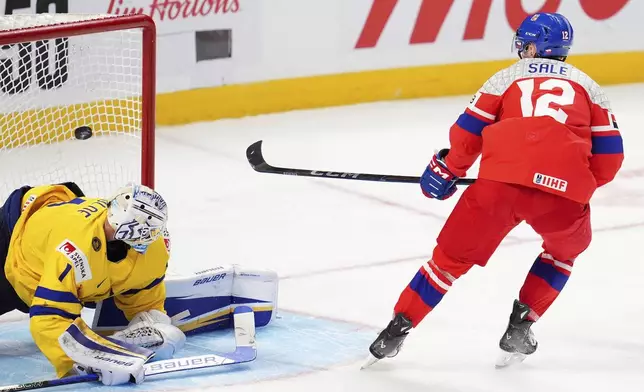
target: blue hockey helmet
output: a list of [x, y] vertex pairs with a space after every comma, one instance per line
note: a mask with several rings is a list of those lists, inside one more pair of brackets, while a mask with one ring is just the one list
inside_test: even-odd
[[572, 26], [566, 17], [558, 13], [537, 13], [526, 18], [521, 24], [517, 30], [514, 37], [513, 47], [520, 54], [527, 48], [530, 43], [534, 44], [536, 49], [536, 53], [538, 57], [567, 57], [569, 51], [573, 43], [573, 30]]

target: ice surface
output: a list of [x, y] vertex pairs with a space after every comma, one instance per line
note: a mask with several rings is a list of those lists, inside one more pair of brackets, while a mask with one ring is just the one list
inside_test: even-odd
[[[268, 326], [257, 329], [256, 337], [261, 356], [251, 363], [198, 370], [193, 370], [149, 377], [144, 384], [135, 388], [143, 391], [194, 390], [238, 384], [271, 380], [282, 377], [306, 374], [334, 365], [354, 362], [364, 346], [369, 344], [374, 332], [373, 328], [335, 320], [323, 319], [291, 312], [281, 312], [281, 316]], [[52, 367], [32, 341], [26, 320], [0, 323], [0, 368], [2, 372], [1, 385], [21, 383], [52, 378]], [[234, 332], [230, 329], [225, 331], [214, 331], [189, 336], [185, 347], [181, 352], [181, 357], [195, 356], [214, 353], [231, 352], [235, 350]], [[117, 392], [124, 387], [106, 387], [97, 383], [83, 385], [84, 390], [94, 392]], [[78, 385], [58, 389], [62, 391], [78, 390]], [[86, 320], [92, 320], [88, 313]]]
[[[416, 185], [369, 183], [260, 174], [252, 171], [245, 159], [245, 147], [263, 138], [265, 157], [271, 164], [303, 168], [419, 175], [435, 149], [447, 146], [447, 129], [469, 102], [469, 96], [369, 104], [280, 114], [163, 129], [158, 131], [157, 186], [169, 203], [173, 253], [170, 269], [178, 273], [227, 262], [273, 269], [280, 274], [280, 308], [314, 315], [321, 320], [332, 319], [379, 328], [386, 325], [400, 291], [431, 253], [437, 233], [457, 199], [442, 202], [425, 199]], [[560, 298], [534, 328], [541, 345], [537, 353], [515, 369], [495, 370], [498, 339], [504, 330], [515, 296], [541, 246], [537, 238], [526, 226], [517, 227], [503, 243], [485, 269], [476, 268], [458, 281], [436, 310], [410, 335], [401, 354], [394, 360], [380, 362], [364, 372], [358, 370], [366, 350], [350, 347], [355, 362], [318, 363], [318, 358], [301, 355], [283, 358], [285, 365], [296, 361], [313, 370], [309, 374], [258, 380], [252, 364], [224, 389], [214, 376], [196, 375], [211, 380], [212, 390], [241, 391], [350, 391], [371, 392], [399, 390], [443, 392], [568, 391], [639, 391], [644, 381], [644, 287], [641, 283], [644, 271], [640, 244], [644, 237], [644, 156], [641, 106], [644, 84], [606, 88], [624, 136], [627, 157], [618, 180], [598, 192], [592, 204], [595, 233], [592, 245], [577, 261], [574, 272]], [[339, 343], [350, 337], [364, 341], [364, 335], [349, 330]], [[301, 336], [317, 343], [316, 330]], [[151, 383], [135, 389], [158, 389]]]

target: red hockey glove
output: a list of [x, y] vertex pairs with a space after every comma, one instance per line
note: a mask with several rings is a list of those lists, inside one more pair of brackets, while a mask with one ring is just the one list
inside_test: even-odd
[[421, 177], [420, 183], [422, 191], [426, 197], [440, 200], [444, 200], [452, 196], [457, 190], [455, 183], [458, 179], [447, 167], [443, 159], [449, 154], [449, 149], [443, 149], [434, 155], [428, 166]]

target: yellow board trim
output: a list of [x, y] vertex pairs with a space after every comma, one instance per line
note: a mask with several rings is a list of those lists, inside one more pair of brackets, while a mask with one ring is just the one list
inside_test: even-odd
[[[175, 125], [201, 121], [207, 121], [294, 110], [345, 105], [386, 100], [406, 99], [471, 94], [477, 91], [486, 80], [496, 72], [512, 63], [516, 60], [494, 61], [451, 64], [380, 70], [276, 80], [255, 83], [232, 85], [162, 94], [157, 97], [157, 125]], [[586, 72], [601, 85], [644, 82], [644, 52], [620, 52], [571, 56], [568, 61]]]

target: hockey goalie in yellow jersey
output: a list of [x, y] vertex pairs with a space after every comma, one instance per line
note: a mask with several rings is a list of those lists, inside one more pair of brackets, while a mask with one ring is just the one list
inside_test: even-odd
[[[109, 199], [87, 198], [75, 183], [31, 187], [26, 186], [12, 192], [0, 210], [0, 261], [4, 262], [4, 274], [0, 274], [0, 315], [16, 309], [29, 314], [31, 334], [38, 347], [53, 365], [59, 377], [74, 374], [98, 373], [103, 384], [114, 385], [130, 382], [141, 383], [144, 379], [144, 364], [154, 356], [161, 359], [169, 358], [185, 344], [185, 334], [172, 324], [164, 309], [165, 293], [164, 279], [169, 258], [169, 237], [166, 229], [167, 204], [156, 191], [141, 185], [131, 184], [120, 189]], [[106, 299], [111, 296], [130, 321], [128, 328], [106, 338], [99, 336], [88, 327], [79, 315], [83, 305]]]

